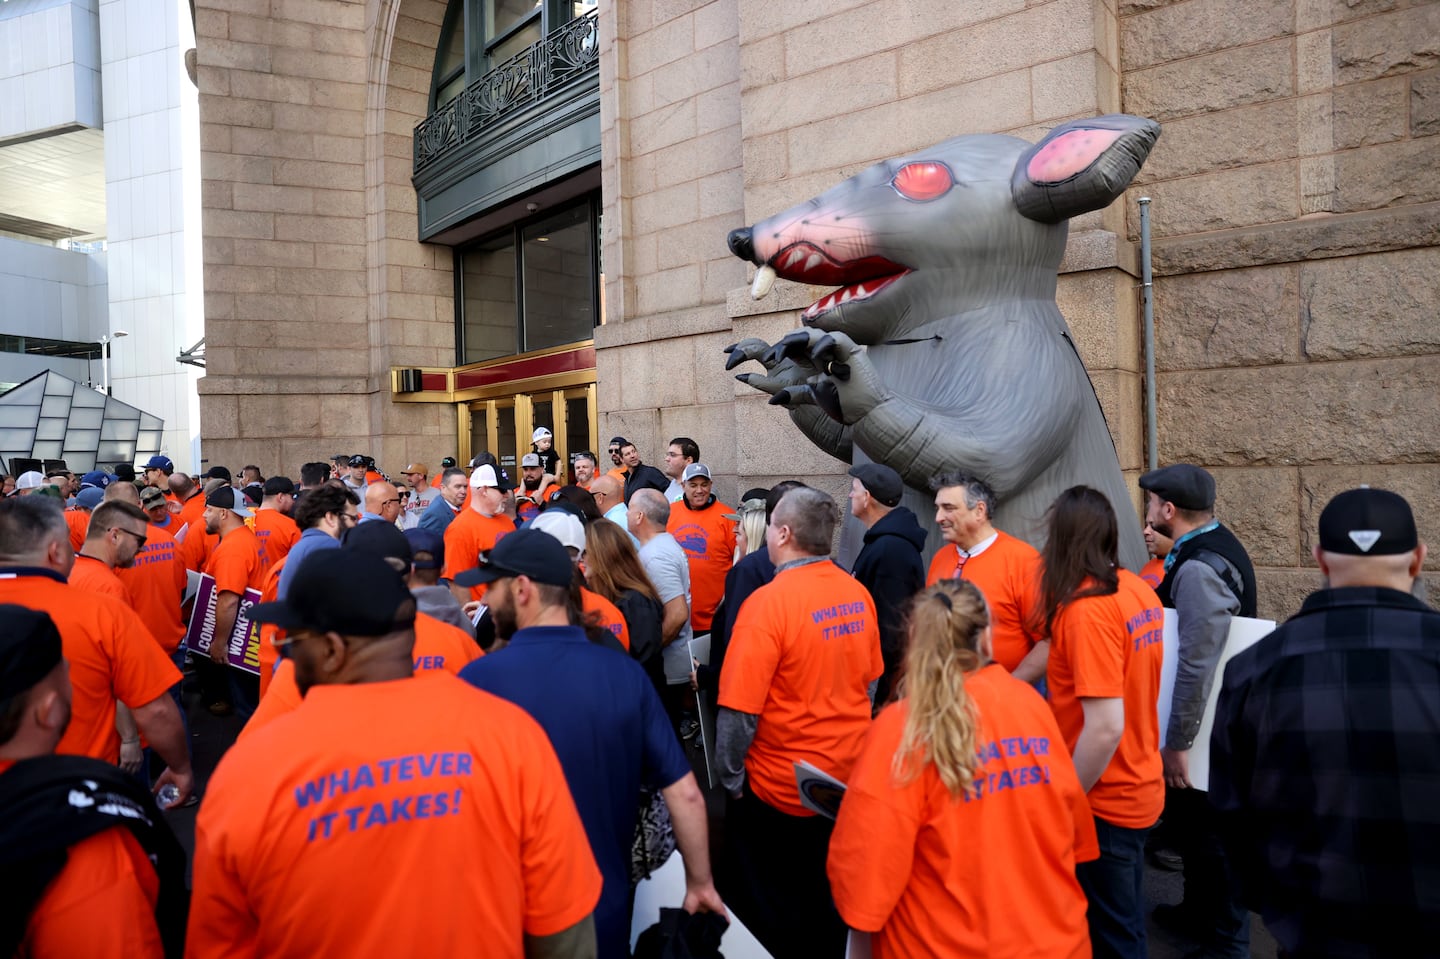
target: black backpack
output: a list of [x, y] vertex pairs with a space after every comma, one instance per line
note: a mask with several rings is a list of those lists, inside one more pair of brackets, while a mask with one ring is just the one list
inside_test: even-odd
[[129, 828], [154, 866], [160, 883], [155, 919], [168, 957], [182, 957], [189, 898], [186, 883], [186, 855], [149, 792], [113, 765], [88, 757], [47, 755], [17, 762], [0, 777], [0, 956], [14, 956], [22, 943], [29, 920], [48, 886], [64, 869], [70, 847], [109, 828]]

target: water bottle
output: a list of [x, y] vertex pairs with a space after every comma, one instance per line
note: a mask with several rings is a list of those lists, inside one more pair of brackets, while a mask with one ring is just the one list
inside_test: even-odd
[[158, 805], [162, 810], [167, 809], [174, 805], [179, 798], [180, 792], [178, 786], [172, 783], [168, 783], [162, 787], [157, 793], [156, 798]]

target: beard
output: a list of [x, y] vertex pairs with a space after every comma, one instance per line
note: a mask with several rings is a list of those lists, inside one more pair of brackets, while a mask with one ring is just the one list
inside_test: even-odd
[[541, 480], [541, 478], [532, 479], [528, 478], [524, 478], [523, 481], [524, 486], [527, 491], [533, 491], [538, 490]]
[[1151, 522], [1149, 525], [1158, 533], [1169, 539], [1174, 539], [1173, 524], [1162, 522]]
[[496, 639], [508, 642], [518, 629], [518, 623], [513, 609], [508, 607], [491, 606], [488, 608], [494, 624]]

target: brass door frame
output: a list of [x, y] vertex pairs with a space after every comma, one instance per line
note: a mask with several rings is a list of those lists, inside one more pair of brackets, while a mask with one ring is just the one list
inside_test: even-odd
[[592, 451], [598, 441], [597, 384], [592, 383], [544, 391], [516, 392], [503, 396], [457, 403], [457, 447], [461, 452], [461, 462], [468, 463], [478, 451], [473, 448], [472, 435], [473, 413], [483, 411], [486, 415], [486, 448], [503, 460], [504, 453], [497, 449], [499, 445], [498, 412], [505, 408], [514, 407], [517, 448], [514, 452], [517, 464], [529, 448], [529, 439], [535, 427], [534, 414], [535, 401], [550, 402], [553, 422], [545, 424], [552, 432], [555, 450], [561, 457], [563, 472], [569, 469], [571, 457], [582, 450], [567, 450], [568, 437], [566, 400], [586, 400], [587, 421], [586, 426]]

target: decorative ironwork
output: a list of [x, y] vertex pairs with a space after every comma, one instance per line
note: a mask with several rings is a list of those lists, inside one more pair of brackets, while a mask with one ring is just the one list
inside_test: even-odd
[[462, 93], [417, 125], [414, 137], [414, 170], [418, 171], [443, 154], [479, 136], [487, 126], [506, 114], [542, 99], [551, 91], [581, 75], [598, 69], [599, 38], [597, 12], [591, 11], [570, 21], [467, 86]]

